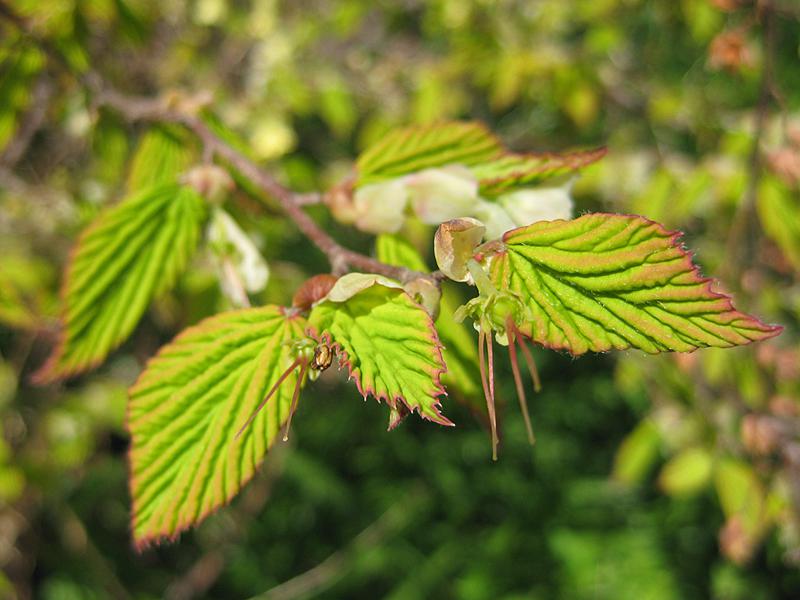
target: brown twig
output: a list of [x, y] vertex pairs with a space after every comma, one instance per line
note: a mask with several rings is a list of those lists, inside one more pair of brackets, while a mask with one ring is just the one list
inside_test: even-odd
[[129, 121], [148, 121], [180, 124], [188, 129], [200, 139], [205, 151], [217, 157], [251, 181], [263, 192], [277, 201], [286, 215], [293, 221], [304, 235], [326, 255], [334, 273], [344, 273], [351, 267], [405, 281], [418, 277], [436, 278], [424, 273], [418, 273], [402, 267], [396, 267], [343, 247], [325, 231], [302, 209], [303, 205], [319, 202], [319, 194], [298, 194], [282, 185], [272, 176], [213, 132], [192, 107], [191, 99], [175, 95], [153, 98], [141, 97], [124, 94], [113, 88], [95, 71], [76, 72], [69, 62], [54, 45], [37, 34], [30, 23], [11, 9], [4, 1], [0, 0], [0, 17], [14, 25], [42, 50], [55, 65], [77, 79], [90, 95], [95, 105], [113, 110]]

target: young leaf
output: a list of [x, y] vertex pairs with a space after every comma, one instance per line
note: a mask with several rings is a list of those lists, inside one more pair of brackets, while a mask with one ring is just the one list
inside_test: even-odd
[[422, 417], [443, 425], [453, 424], [439, 412], [439, 396], [446, 394], [439, 379], [445, 370], [439, 339], [431, 317], [401, 289], [389, 287], [376, 283], [341, 301], [326, 300], [313, 307], [309, 317], [309, 324], [320, 337], [329, 334], [339, 353], [340, 362], [348, 367], [349, 374], [355, 378], [359, 392], [365, 397], [369, 394], [386, 401], [393, 413], [417, 410]]
[[482, 124], [474, 122], [448, 122], [434, 125], [410, 127], [392, 132], [381, 141], [364, 152], [357, 161], [358, 178], [357, 185], [361, 185], [398, 177], [425, 169], [449, 164], [476, 165], [490, 160], [498, 156], [502, 151], [500, 141]]
[[[443, 282], [441, 307], [435, 326], [444, 347], [442, 353], [448, 371], [441, 378], [449, 390], [451, 386], [462, 393], [456, 396], [462, 396], [471, 409], [481, 414], [485, 412], [485, 404], [482, 399], [480, 376], [477, 368], [478, 360], [474, 333], [462, 323], [457, 323], [452, 317], [461, 302], [454, 289]], [[383, 234], [376, 238], [376, 252], [378, 259], [385, 263], [424, 272], [428, 270], [424, 260], [410, 243], [398, 235]]]
[[530, 310], [530, 321], [518, 324], [522, 332], [544, 346], [566, 350], [575, 355], [591, 351], [636, 348], [652, 353], [664, 351], [690, 351], [700, 347], [730, 347], [776, 336], [783, 328], [764, 324], [755, 318], [737, 311], [729, 297], [712, 290], [711, 280], [701, 277], [689, 254], [677, 241], [681, 234], [667, 231], [660, 225], [641, 217], [605, 214], [589, 214], [572, 221], [541, 222], [507, 232], [503, 239], [503, 247], [492, 260], [491, 278], [498, 288], [516, 293]]
[[175, 183], [182, 172], [189, 167], [192, 156], [190, 141], [186, 132], [180, 128], [163, 125], [158, 125], [146, 132], [142, 138], [133, 157], [127, 183], [128, 192], [133, 192], [164, 183]]
[[403, 267], [420, 272], [427, 272], [429, 269], [423, 258], [414, 246], [404, 238], [396, 234], [382, 234], [377, 236], [376, 241], [376, 254], [379, 261], [392, 265]]
[[171, 287], [188, 262], [197, 244], [206, 211], [205, 202], [193, 189], [175, 184], [166, 184], [141, 191], [101, 214], [80, 237], [69, 262], [62, 290], [63, 303], [62, 324], [58, 345], [45, 365], [34, 377], [42, 383], [83, 372], [97, 365], [129, 336], [153, 297]]
[[601, 159], [606, 153], [605, 147], [592, 150], [572, 152], [560, 154], [556, 153], [505, 154], [491, 161], [475, 165], [471, 170], [480, 183], [480, 194], [486, 197], [499, 195], [517, 187], [537, 185], [547, 180], [572, 173]]
[[184, 331], [153, 358], [130, 391], [127, 425], [131, 435], [130, 466], [130, 487], [133, 500], [133, 534], [137, 546], [142, 547], [175, 536], [230, 500], [252, 476], [288, 417], [297, 374], [293, 371], [279, 387], [275, 394], [237, 438], [237, 433], [291, 363], [288, 341], [303, 336], [304, 319], [279, 307], [267, 306], [216, 315]]

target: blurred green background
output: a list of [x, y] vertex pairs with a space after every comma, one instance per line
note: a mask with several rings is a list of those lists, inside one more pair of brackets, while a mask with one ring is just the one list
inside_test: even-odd
[[[106, 205], [119, 198], [132, 151], [145, 130], [96, 109], [80, 87], [5, 20], [0, 26], [0, 597], [55, 600], [118, 598], [464, 598], [698, 598], [743, 599], [800, 598], [800, 112], [800, 5], [793, 0], [340, 0], [13, 0], [10, 5], [65, 54], [76, 72], [90, 65], [122, 89], [140, 95], [179, 89], [213, 94], [213, 110], [281, 180], [301, 191], [326, 189], [346, 176], [357, 153], [394, 126], [456, 118], [482, 119], [516, 150], [554, 150], [607, 144], [610, 155], [586, 171], [574, 189], [578, 209], [641, 214], [682, 231], [705, 272], [717, 275], [741, 308], [787, 327], [781, 337], [753, 347], [653, 357], [632, 353], [572, 358], [536, 349], [545, 389], [530, 400], [538, 444], [528, 447], [507, 365], [501, 366], [501, 399], [508, 399], [500, 460], [492, 464], [487, 431], [462, 405], [448, 400], [444, 409], [458, 427], [447, 430], [413, 418], [386, 434], [386, 408], [360, 399], [355, 389], [331, 372], [306, 392], [288, 444], [277, 443], [258, 476], [234, 502], [174, 544], [137, 554], [130, 544], [124, 420], [126, 393], [146, 358], [184, 326], [227, 308], [208, 257], [201, 252], [177, 289], [155, 303], [130, 340], [97, 371], [58, 386], [32, 387], [27, 377], [44, 359], [53, 340], [62, 267], [78, 232]], [[273, 273], [259, 301], [286, 303], [305, 276], [328, 269], [323, 258], [276, 212], [265, 217], [247, 192], [237, 192], [227, 207], [261, 246]], [[323, 207], [310, 211], [351, 247], [371, 253], [372, 238], [332, 222]]]

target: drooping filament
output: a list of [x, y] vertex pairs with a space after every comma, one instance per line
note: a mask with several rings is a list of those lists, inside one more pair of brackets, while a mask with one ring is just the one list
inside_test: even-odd
[[515, 337], [518, 341], [528, 368], [534, 383], [534, 391], [538, 393], [542, 389], [540, 377], [532, 354], [527, 346], [525, 345], [524, 340], [520, 334], [519, 336], [519, 330], [515, 329]]
[[[482, 327], [479, 334], [479, 359], [481, 379], [484, 393], [487, 403], [487, 408], [490, 422], [492, 445], [492, 459], [497, 461], [497, 449], [499, 441], [497, 430], [496, 407], [495, 403], [494, 388], [493, 357], [492, 349], [491, 330], [487, 333]], [[485, 347], [488, 351], [488, 366], [486, 363], [486, 354]], [[487, 375], [487, 366], [488, 368], [488, 378]]]
[[[299, 366], [301, 367], [301, 373], [296, 383], [290, 413], [287, 424], [291, 421], [291, 417], [296, 407], [296, 402], [299, 396], [299, 391], [302, 384], [302, 379], [305, 373], [308, 363], [307, 359], [301, 356], [295, 359], [292, 363], [281, 375], [262, 401], [237, 433], [234, 439], [238, 439], [243, 432], [253, 421], [258, 414], [266, 405], [270, 399], [276, 392], [289, 375]], [[283, 439], [285, 440], [288, 433], [288, 427]]]
[[524, 387], [519, 369], [516, 347], [516, 343], [518, 342], [526, 358], [534, 383], [534, 388], [536, 392], [540, 391], [540, 383], [537, 371], [532, 357], [512, 319], [508, 318], [506, 325], [509, 342], [509, 350], [512, 370], [521, 411], [523, 415], [529, 442], [531, 445], [535, 444], [535, 436], [530, 419]]
[[283, 437], [284, 442], [288, 442], [292, 418], [296, 410], [301, 386], [309, 366], [307, 361], [300, 362], [300, 372], [294, 390], [288, 418], [287, 419]]

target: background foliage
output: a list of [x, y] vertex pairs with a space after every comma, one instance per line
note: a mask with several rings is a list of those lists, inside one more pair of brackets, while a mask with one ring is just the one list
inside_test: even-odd
[[[653, 357], [635, 354], [586, 356], [578, 360], [537, 350], [545, 390], [530, 402], [538, 443], [530, 449], [519, 412], [509, 409], [499, 463], [490, 463], [486, 432], [463, 406], [447, 402], [455, 430], [412, 419], [386, 434], [384, 408], [360, 401], [352, 386], [327, 374], [300, 406], [290, 444], [279, 444], [245, 494], [176, 544], [138, 554], [131, 549], [123, 424], [127, 391], [145, 359], [183, 327], [231, 306], [220, 292], [212, 258], [199, 252], [175, 289], [151, 306], [130, 340], [98, 371], [60, 385], [33, 387], [29, 378], [53, 344], [60, 274], [76, 235], [124, 188], [133, 149], [147, 130], [95, 109], [77, 85], [5, 21], [0, 26], [0, 565], [0, 594], [24, 599], [246, 597], [272, 590], [266, 597], [649, 598], [774, 598], [800, 595], [800, 346], [798, 342], [800, 243], [800, 12], [791, 0], [668, 0], [339, 1], [17, 0], [12, 4], [68, 56], [73, 71], [91, 65], [123, 89], [142, 94], [180, 88], [211, 93], [216, 112], [283, 181], [301, 191], [327, 189], [348, 174], [354, 155], [394, 126], [459, 117], [482, 119], [514, 148], [550, 150], [606, 144], [610, 154], [576, 182], [578, 209], [643, 214], [684, 232], [706, 272], [719, 275], [741, 308], [787, 327], [779, 338], [754, 347]], [[327, 268], [324, 259], [276, 212], [264, 218], [247, 192], [236, 192], [226, 206], [260, 244], [271, 268], [270, 283], [256, 301], [286, 304], [304, 277]], [[368, 253], [371, 238], [329, 221], [333, 235]], [[513, 398], [512, 378], [504, 372], [499, 398]], [[327, 210], [312, 206], [314, 217], [328, 223]], [[410, 236], [427, 245], [429, 231]]]

